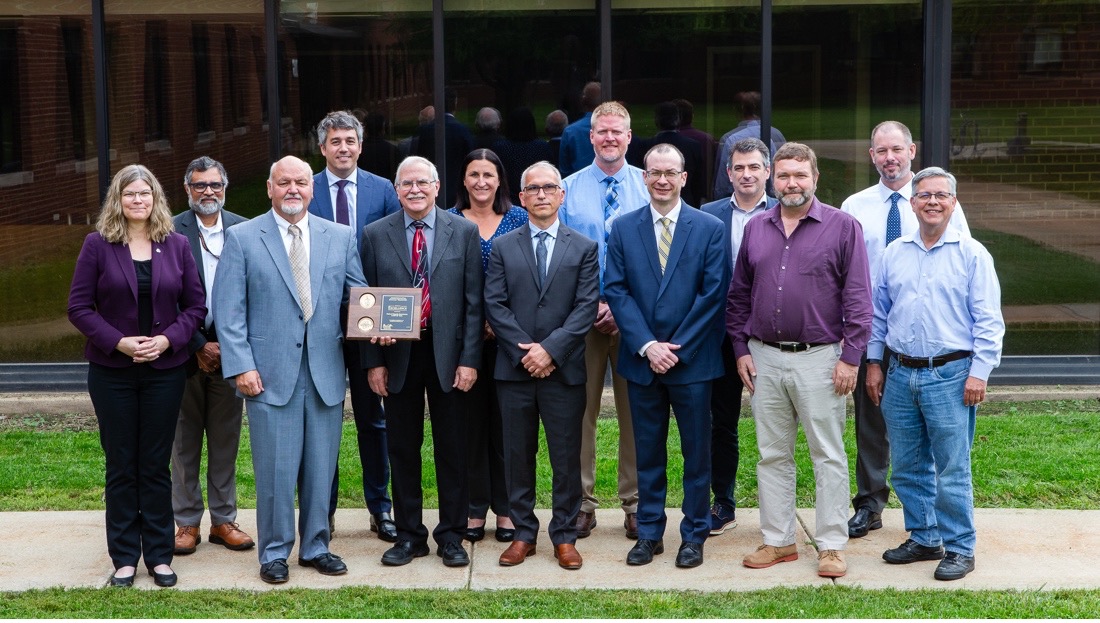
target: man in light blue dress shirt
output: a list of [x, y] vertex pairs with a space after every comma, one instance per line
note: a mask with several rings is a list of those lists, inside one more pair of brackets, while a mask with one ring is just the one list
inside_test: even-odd
[[650, 201], [641, 170], [626, 163], [626, 154], [631, 138], [629, 111], [619, 102], [605, 102], [592, 112], [592, 129], [588, 136], [596, 154], [592, 163], [562, 181], [567, 194], [559, 214], [563, 223], [579, 233], [597, 242], [600, 271], [600, 300], [596, 321], [586, 337], [587, 395], [581, 442], [582, 505], [577, 520], [578, 538], [586, 538], [595, 526], [595, 510], [600, 502], [594, 497], [596, 420], [599, 413], [608, 359], [613, 367], [613, 388], [620, 433], [618, 460], [618, 493], [625, 518], [624, 525], [628, 538], [637, 539], [636, 519], [638, 496], [637, 474], [632, 423], [625, 379], [617, 373], [619, 333], [614, 317], [603, 297], [606, 243], [613, 224], [618, 217], [647, 205]]
[[[985, 399], [988, 375], [999, 364], [1005, 327], [1000, 308], [1000, 287], [990, 254], [980, 243], [949, 226], [956, 203], [956, 178], [936, 166], [917, 173], [912, 182], [912, 205], [919, 221], [919, 230], [888, 245], [880, 262], [880, 279], [873, 293], [874, 317], [868, 351], [867, 393], [882, 409], [892, 450], [892, 485], [903, 506], [905, 526], [911, 537], [898, 547], [885, 551], [882, 558], [893, 565], [940, 559], [934, 577], [939, 580], [958, 580], [974, 570], [975, 535], [970, 451], [974, 437], [977, 405]], [[887, 347], [892, 354], [884, 382], [882, 356]]]

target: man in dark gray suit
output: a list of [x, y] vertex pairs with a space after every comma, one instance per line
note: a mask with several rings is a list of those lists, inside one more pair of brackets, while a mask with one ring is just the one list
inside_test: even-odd
[[539, 525], [534, 509], [539, 418], [543, 420], [553, 475], [550, 535], [560, 567], [579, 570], [583, 561], [576, 549], [576, 519], [581, 502], [580, 437], [586, 399], [585, 337], [595, 319], [599, 298], [599, 273], [596, 243], [560, 223], [557, 212], [565, 196], [559, 171], [544, 160], [531, 166], [522, 173], [520, 200], [529, 213], [529, 223], [497, 239], [492, 246], [485, 288], [486, 316], [497, 338], [499, 353], [494, 376], [502, 409], [506, 483], [516, 532], [514, 541], [499, 559], [501, 566], [515, 566], [534, 554]]
[[204, 509], [202, 488], [199, 478], [204, 435], [206, 439], [208, 460], [206, 484], [211, 524], [209, 541], [234, 550], [244, 550], [255, 546], [254, 540], [237, 526], [236, 467], [242, 421], [243, 400], [235, 395], [234, 388], [221, 377], [221, 354], [213, 317], [212, 289], [225, 238], [225, 230], [247, 219], [224, 209], [227, 175], [223, 164], [203, 155], [192, 161], [185, 170], [184, 183], [190, 209], [173, 218], [175, 229], [187, 237], [206, 293], [206, 304], [210, 311], [191, 339], [189, 346], [192, 356], [187, 365], [188, 376], [178, 419], [172, 454], [172, 491], [173, 511], [178, 529], [175, 537], [174, 554], [192, 554], [201, 540], [200, 525]]
[[382, 563], [391, 566], [403, 565], [428, 554], [427, 530], [422, 521], [423, 497], [421, 485], [424, 400], [427, 392], [434, 446], [434, 459], [439, 495], [439, 523], [432, 533], [445, 566], [468, 566], [469, 558], [461, 543], [467, 523], [468, 497], [465, 415], [461, 400], [477, 379], [482, 347], [482, 299], [483, 277], [478, 229], [474, 223], [435, 207], [440, 185], [437, 168], [424, 157], [411, 156], [399, 165], [395, 184], [403, 211], [382, 218], [364, 228], [362, 239], [362, 265], [370, 285], [377, 287], [420, 287], [424, 293], [420, 339], [401, 341], [389, 346], [363, 342], [362, 355], [371, 389], [384, 398], [397, 543], [382, 556]]

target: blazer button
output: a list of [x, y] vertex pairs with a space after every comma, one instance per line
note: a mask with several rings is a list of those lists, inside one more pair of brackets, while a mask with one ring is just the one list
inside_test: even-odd
[[296, 347], [301, 348], [302, 346], [302, 344], [297, 342]]

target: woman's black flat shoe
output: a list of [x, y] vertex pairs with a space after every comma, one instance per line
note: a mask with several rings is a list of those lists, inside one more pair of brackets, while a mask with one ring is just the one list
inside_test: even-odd
[[495, 537], [498, 542], [512, 542], [515, 537], [515, 528], [502, 528], [498, 527], [495, 531]]
[[464, 539], [471, 542], [478, 542], [485, 538], [485, 529], [483, 525], [479, 527], [474, 528], [466, 527], [464, 534]]
[[125, 577], [119, 577], [112, 575], [109, 580], [109, 586], [114, 587], [133, 587], [135, 576], [136, 574]]
[[148, 572], [154, 579], [155, 584], [160, 587], [171, 587], [176, 585], [178, 578], [175, 573], [163, 574], [157, 573], [153, 570], [149, 568]]

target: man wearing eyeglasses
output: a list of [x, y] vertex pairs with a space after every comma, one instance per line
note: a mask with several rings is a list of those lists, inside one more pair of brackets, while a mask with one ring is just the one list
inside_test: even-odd
[[[348, 111], [333, 111], [319, 122], [316, 131], [320, 150], [326, 161], [326, 168], [314, 176], [315, 194], [309, 206], [309, 212], [322, 218], [353, 227], [360, 248], [363, 228], [387, 214], [399, 212], [400, 206], [392, 184], [378, 176], [358, 168], [357, 162], [362, 150], [363, 127], [360, 121]], [[394, 542], [397, 537], [392, 515], [392, 504], [388, 494], [389, 472], [385, 417], [379, 397], [371, 391], [360, 361], [359, 345], [351, 341], [344, 341], [344, 358], [357, 434], [358, 452], [362, 466], [364, 499], [370, 515], [369, 527], [382, 541]], [[330, 533], [334, 533], [339, 481], [339, 465], [337, 465], [331, 491], [329, 517]]]
[[466, 425], [462, 397], [476, 383], [481, 356], [483, 321], [483, 274], [479, 233], [474, 222], [435, 207], [440, 185], [437, 167], [425, 158], [412, 155], [400, 164], [394, 181], [402, 211], [382, 218], [364, 228], [361, 255], [367, 282], [376, 287], [420, 287], [423, 297], [419, 340], [403, 340], [391, 345], [362, 342], [362, 360], [371, 389], [384, 399], [397, 542], [382, 557], [382, 565], [399, 566], [429, 554], [428, 533], [422, 521], [421, 455], [425, 393], [431, 421], [435, 470], [439, 495], [439, 522], [432, 533], [445, 566], [466, 566], [470, 560], [461, 543], [467, 525], [468, 497]]
[[207, 316], [191, 338], [189, 345], [192, 356], [187, 365], [188, 376], [181, 405], [172, 452], [172, 495], [174, 516], [178, 528], [173, 551], [179, 556], [194, 553], [201, 540], [200, 524], [204, 510], [202, 485], [199, 479], [204, 435], [207, 447], [206, 488], [211, 524], [208, 540], [232, 550], [244, 550], [255, 546], [254, 540], [237, 525], [236, 466], [242, 423], [243, 401], [221, 375], [221, 352], [214, 321], [212, 294], [216, 274], [224, 243], [225, 230], [248, 219], [224, 209], [228, 175], [221, 163], [204, 155], [192, 161], [185, 170], [184, 183], [190, 209], [172, 218], [176, 230], [187, 237], [206, 293]]
[[572, 570], [582, 567], [582, 558], [576, 549], [576, 518], [581, 502], [580, 456], [581, 427], [585, 405], [585, 338], [595, 318], [598, 301], [598, 267], [596, 243], [560, 223], [558, 212], [564, 198], [559, 171], [544, 160], [529, 167], [521, 174], [521, 204], [529, 211], [530, 222], [495, 240], [490, 257], [485, 286], [486, 317], [496, 336], [499, 353], [495, 371], [482, 371], [494, 375], [503, 421], [504, 452], [511, 516], [516, 525], [515, 539], [499, 559], [500, 566], [517, 566], [534, 553], [540, 525], [534, 511], [539, 422], [543, 422], [552, 472], [552, 516], [548, 530], [559, 567]]
[[577, 520], [578, 538], [586, 538], [596, 526], [595, 511], [600, 502], [594, 495], [596, 424], [600, 410], [608, 361], [611, 362], [614, 397], [619, 430], [618, 457], [618, 496], [625, 514], [624, 523], [627, 538], [637, 539], [638, 481], [630, 407], [625, 379], [618, 371], [618, 349], [620, 334], [614, 317], [603, 296], [604, 274], [606, 263], [606, 243], [614, 222], [621, 216], [645, 206], [650, 200], [640, 168], [627, 164], [626, 155], [631, 139], [630, 114], [620, 102], [604, 102], [592, 112], [589, 139], [596, 153], [592, 163], [563, 180], [566, 196], [560, 212], [562, 222], [597, 243], [600, 268], [601, 297], [595, 322], [586, 337], [586, 405], [581, 442], [582, 505]]
[[681, 192], [688, 179], [681, 151], [665, 142], [651, 148], [645, 156], [645, 181], [651, 199], [647, 207], [619, 218], [608, 241], [604, 292], [621, 333], [618, 370], [627, 380], [637, 458], [639, 493], [637, 542], [627, 555], [627, 565], [645, 565], [664, 550], [662, 538], [666, 527], [667, 447], [670, 407], [678, 424], [683, 465], [683, 518], [680, 525], [681, 542], [675, 566], [689, 569], [703, 563], [703, 545], [710, 532], [710, 504], [711, 382], [723, 374], [721, 350], [725, 299], [731, 276], [727, 256], [728, 236], [721, 220], [681, 202]]
[[874, 321], [867, 354], [868, 368], [865, 388], [870, 400], [881, 407], [892, 448], [892, 483], [903, 508], [905, 528], [911, 535], [902, 545], [883, 553], [884, 561], [893, 564], [940, 560], [933, 577], [943, 581], [961, 579], [974, 570], [975, 533], [970, 449], [974, 439], [977, 406], [985, 399], [988, 376], [999, 363], [1005, 327], [1001, 312], [999, 283], [990, 253], [978, 242], [951, 225], [956, 203], [956, 179], [942, 168], [929, 167], [913, 176], [911, 201], [919, 228], [887, 246], [880, 263], [878, 283], [874, 292]]
[[[911, 234], [917, 230], [918, 222], [910, 203], [913, 174], [911, 167], [917, 148], [907, 127], [898, 121], [883, 121], [872, 130], [869, 153], [880, 178], [878, 183], [847, 198], [840, 209], [854, 216], [861, 224], [868, 257], [872, 290], [878, 284], [881, 257], [886, 247], [899, 237]], [[887, 478], [890, 461], [890, 448], [881, 410], [864, 389], [866, 384], [867, 362], [864, 356], [859, 369], [856, 388], [853, 392], [857, 454], [856, 463], [856, 496], [851, 500], [855, 513], [848, 521], [848, 531], [851, 538], [865, 537], [869, 531], [881, 528], [881, 513], [887, 502], [890, 491]], [[966, 237], [970, 234], [961, 206], [957, 207], [949, 223]]]

